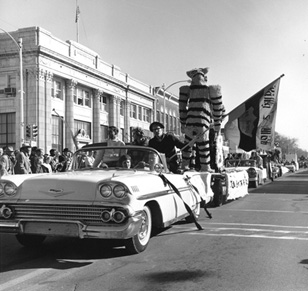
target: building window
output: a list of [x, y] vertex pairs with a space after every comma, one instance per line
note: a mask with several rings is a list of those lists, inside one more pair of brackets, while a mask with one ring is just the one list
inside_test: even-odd
[[62, 100], [62, 85], [59, 81], [55, 81], [55, 97], [58, 98]]
[[54, 80], [54, 82], [52, 82], [51, 94], [52, 96], [53, 97], [63, 100], [63, 89], [62, 91], [63, 86], [61, 82], [58, 80]]
[[83, 129], [85, 132], [85, 136], [88, 136], [91, 140], [91, 124], [90, 122], [86, 122], [78, 120], [75, 120], [74, 123], [74, 134], [77, 133], [78, 130]]
[[77, 104], [83, 106], [84, 103], [83, 98], [82, 90], [80, 89], [78, 89], [77, 92]]
[[137, 109], [137, 105], [133, 104], [131, 104], [130, 117], [133, 118], [137, 119], [137, 111], [136, 113]]
[[160, 113], [157, 109], [156, 116], [156, 121], [161, 122], [160, 117]]
[[142, 107], [140, 106], [138, 106], [138, 119], [141, 120], [142, 120]]
[[53, 114], [52, 119], [52, 145], [51, 145], [53, 149], [55, 149], [61, 153], [62, 153], [63, 149], [63, 119], [58, 116], [54, 116]]
[[3, 113], [1, 114], [0, 115], [0, 147], [9, 146], [13, 146], [11, 147], [15, 148], [16, 138], [16, 130], [15, 117], [15, 113]]
[[143, 121], [146, 121], [150, 123], [151, 119], [151, 113], [150, 109], [146, 108], [144, 108], [143, 111]]
[[91, 104], [90, 93], [87, 91], [83, 91], [84, 95], [84, 99], [85, 105], [86, 106], [91, 108]]
[[14, 75], [8, 75], [8, 88], [16, 88], [16, 76]]
[[108, 99], [107, 96], [103, 95], [100, 97], [100, 109], [103, 111], [108, 112], [107, 99]]
[[125, 102], [124, 100], [121, 100], [120, 105], [120, 115], [123, 116], [124, 116]]
[[77, 88], [75, 85], [73, 92], [73, 99], [75, 104], [77, 104]]
[[86, 90], [79, 88], [77, 88], [76, 91], [76, 93], [74, 93], [74, 103], [79, 104], [77, 105], [89, 107], [91, 108], [91, 99], [90, 92]]
[[14, 75], [10, 75], [4, 75], [0, 76], [0, 95], [4, 97], [15, 97], [16, 95], [16, 76]]
[[5, 87], [6, 89], [6, 82], [7, 84], [6, 80], [7, 81], [6, 75], [0, 75], [0, 89], [3, 90], [4, 90]]

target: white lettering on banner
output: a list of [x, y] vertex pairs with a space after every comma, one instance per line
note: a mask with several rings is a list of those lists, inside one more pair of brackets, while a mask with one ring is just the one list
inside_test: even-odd
[[[272, 143], [272, 127], [269, 125], [272, 125], [272, 119], [271, 112], [265, 116], [263, 114], [263, 122], [264, 126], [261, 126], [260, 131], [261, 135], [260, 136], [260, 143], [264, 145], [267, 145]], [[275, 99], [276, 87], [276, 82], [265, 94], [263, 100], [263, 104], [261, 104], [262, 109], [267, 109], [271, 110], [271, 109], [274, 105], [276, 101]], [[269, 110], [264, 110], [267, 111]]]
[[226, 173], [227, 194], [227, 200], [233, 200], [238, 198], [243, 197], [248, 194], [248, 189], [249, 179], [247, 171], [242, 170], [238, 172]]
[[270, 108], [274, 105], [275, 101], [275, 98], [274, 97], [270, 97], [264, 96], [263, 104], [261, 106], [264, 108]]
[[257, 148], [260, 148], [266, 150], [270, 149], [272, 147], [274, 140], [273, 141], [274, 136], [275, 120], [277, 105], [277, 97], [279, 85], [279, 81], [277, 81], [268, 88], [264, 94], [263, 98], [261, 98], [259, 107], [260, 111], [260, 117], [257, 134], [257, 138], [259, 142], [257, 142]]

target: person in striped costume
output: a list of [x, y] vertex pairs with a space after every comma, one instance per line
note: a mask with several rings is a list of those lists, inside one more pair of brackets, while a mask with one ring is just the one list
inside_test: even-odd
[[182, 154], [182, 168], [185, 170], [189, 169], [190, 159], [192, 155], [192, 143], [195, 142], [199, 152], [201, 171], [213, 172], [210, 166], [210, 151], [209, 130], [212, 123], [213, 125], [216, 137], [220, 133], [223, 108], [221, 89], [220, 85], [207, 85], [207, 75], [209, 68], [197, 68], [187, 72], [188, 77], [192, 79], [191, 86], [180, 86], [179, 101], [179, 111], [182, 133], [185, 133], [185, 143], [189, 143], [190, 146], [186, 146]]

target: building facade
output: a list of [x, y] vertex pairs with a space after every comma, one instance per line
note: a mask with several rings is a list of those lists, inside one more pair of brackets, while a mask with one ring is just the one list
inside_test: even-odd
[[[73, 41], [63, 41], [55, 37], [49, 32], [39, 27], [31, 27], [17, 30], [13, 32], [0, 34], [0, 147], [11, 146], [18, 149], [24, 142], [43, 148], [47, 153], [52, 147], [62, 152], [63, 148], [68, 148], [72, 151], [81, 146], [90, 143], [99, 142], [107, 138], [107, 128], [112, 125], [118, 127], [120, 131], [119, 137], [125, 142], [131, 142], [131, 130], [137, 126], [143, 128], [150, 137], [149, 124], [155, 120], [165, 122], [166, 130], [180, 136], [178, 112], [178, 97], [168, 93], [158, 92], [152, 87], [122, 72], [119, 67], [104, 62], [97, 53], [82, 45]], [[19, 49], [8, 34], [16, 40], [22, 38], [22, 70], [20, 64]]]

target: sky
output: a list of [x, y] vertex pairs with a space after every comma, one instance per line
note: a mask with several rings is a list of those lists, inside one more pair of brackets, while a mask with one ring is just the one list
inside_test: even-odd
[[[208, 84], [212, 85], [219, 84], [222, 88], [223, 101], [228, 113], [284, 73], [280, 83], [275, 131], [284, 136], [297, 140], [297, 146], [308, 151], [308, 0], [76, 0], [0, 0], [0, 28], [9, 32], [25, 27], [40, 26], [63, 41], [72, 40], [77, 41], [76, 6], [80, 8], [79, 29], [79, 42], [99, 54], [103, 61], [120, 67], [121, 71], [147, 84], [154, 86], [170, 85], [177, 81], [188, 80], [186, 72], [194, 68], [209, 67]], [[178, 83], [167, 90], [178, 95], [179, 86], [185, 83]]]

